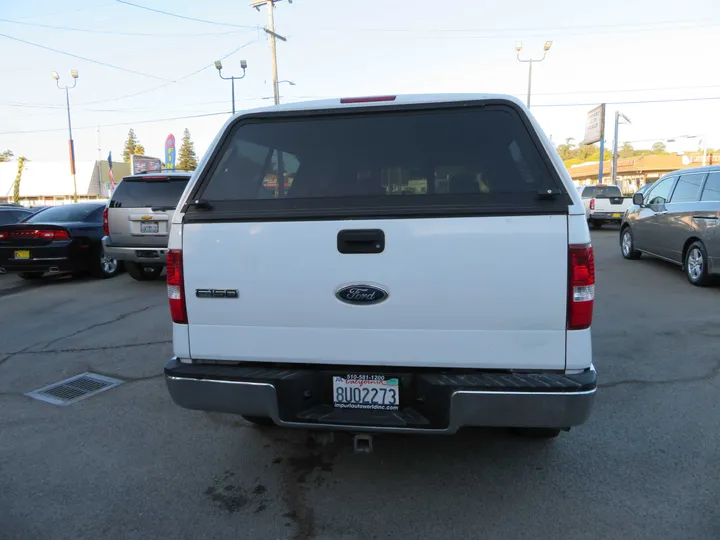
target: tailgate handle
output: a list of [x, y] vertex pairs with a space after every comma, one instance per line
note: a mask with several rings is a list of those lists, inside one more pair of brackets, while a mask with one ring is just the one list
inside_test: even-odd
[[379, 229], [349, 229], [340, 231], [337, 236], [337, 248], [340, 253], [347, 254], [367, 254], [380, 253], [384, 251], [385, 243], [385, 236], [383, 231]]

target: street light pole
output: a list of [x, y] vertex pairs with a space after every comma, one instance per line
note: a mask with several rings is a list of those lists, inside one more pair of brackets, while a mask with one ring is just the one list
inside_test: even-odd
[[69, 89], [75, 88], [79, 72], [75, 70], [71, 70], [71, 74], [73, 81], [72, 86], [60, 86], [59, 75], [57, 72], [53, 71], [52, 76], [55, 81], [58, 88], [65, 91], [66, 95], [66, 105], [68, 122], [69, 140], [69, 145], [70, 167], [73, 180], [73, 185], [74, 189], [73, 194], [73, 199], [76, 204], [78, 202], [75, 161], [74, 142], [72, 134], [71, 119], [69, 95]]
[[614, 186], [616, 184], [617, 170], [618, 152], [618, 148], [619, 126], [621, 118], [625, 120], [629, 125], [631, 122], [628, 117], [616, 110], [615, 112], [614, 135], [613, 147], [612, 170], [611, 182]]
[[518, 41], [515, 45], [517, 60], [522, 63], [529, 63], [528, 79], [527, 106], [530, 109], [531, 100], [532, 78], [532, 71], [533, 63], [538, 62], [542, 62], [545, 58], [552, 45], [552, 41], [546, 41], [543, 48], [543, 56], [538, 59], [528, 58], [523, 60], [520, 56], [520, 52], [522, 48], [522, 42]]
[[222, 75], [221, 71], [223, 67], [222, 62], [218, 60], [219, 61], [215, 61], [215, 66], [221, 79], [226, 80], [231, 80], [232, 102], [232, 114], [234, 115], [236, 111], [235, 106], [235, 79], [240, 80], [244, 78], [246, 74], [247, 62], [241, 59], [240, 64], [243, 72], [242, 76], [234, 76], [226, 77]]

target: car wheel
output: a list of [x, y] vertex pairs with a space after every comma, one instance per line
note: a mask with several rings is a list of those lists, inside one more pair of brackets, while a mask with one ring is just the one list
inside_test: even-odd
[[706, 249], [703, 243], [699, 241], [695, 241], [688, 247], [685, 257], [684, 264], [684, 268], [688, 281], [692, 284], [698, 286], [704, 286], [708, 285], [710, 281], [710, 277], [708, 273], [708, 258]]
[[528, 438], [541, 439], [551, 439], [557, 437], [560, 433], [562, 429], [552, 428], [514, 428], [514, 433], [520, 436]]
[[622, 254], [625, 259], [634, 260], [641, 258], [642, 253], [634, 248], [634, 240], [631, 229], [628, 227], [626, 227], [621, 230], [620, 239], [620, 245]]
[[91, 271], [94, 277], [101, 279], [105, 279], [114, 277], [120, 273], [122, 269], [122, 262], [108, 255], [102, 250], [96, 256]]
[[248, 416], [242, 415], [243, 419], [251, 423], [261, 426], [271, 426], [275, 424], [272, 419], [268, 417], [256, 416]]
[[18, 275], [20, 278], [28, 280], [41, 278], [44, 274], [44, 272], [19, 272]]
[[126, 269], [132, 278], [139, 281], [146, 281], [158, 279], [163, 271], [163, 264], [146, 264], [131, 262], [126, 262]]

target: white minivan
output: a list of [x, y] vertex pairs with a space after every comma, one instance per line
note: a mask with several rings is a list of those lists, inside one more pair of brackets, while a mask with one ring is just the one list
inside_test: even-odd
[[166, 276], [173, 324], [174, 356], [164, 370], [172, 400], [185, 408], [239, 414], [251, 421], [282, 426], [360, 432], [454, 433], [463, 426], [503, 426], [541, 437], [552, 437], [588, 419], [597, 385], [590, 343], [595, 280], [593, 251], [581, 199], [554, 148], [524, 105], [513, 97], [481, 94], [385, 96], [296, 103], [238, 113], [224, 125], [186, 188], [171, 224]]

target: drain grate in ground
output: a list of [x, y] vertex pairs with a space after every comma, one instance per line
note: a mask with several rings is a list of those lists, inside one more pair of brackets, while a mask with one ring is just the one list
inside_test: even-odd
[[123, 383], [125, 381], [87, 372], [30, 392], [24, 395], [29, 397], [57, 405], [63, 406], [72, 404], [103, 391], [113, 388]]

